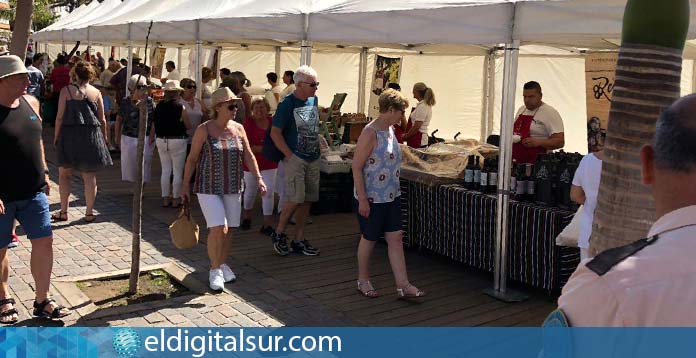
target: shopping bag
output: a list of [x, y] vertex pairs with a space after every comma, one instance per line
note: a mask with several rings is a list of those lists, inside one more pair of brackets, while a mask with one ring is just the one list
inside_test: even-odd
[[581, 221], [583, 206], [581, 204], [576, 213], [571, 221], [564, 229], [556, 238], [556, 244], [560, 246], [577, 247], [579, 238], [582, 220]]
[[181, 212], [178, 217], [169, 227], [171, 238], [174, 245], [179, 249], [188, 249], [193, 247], [198, 243], [199, 237], [199, 227], [191, 217], [190, 212], [190, 204], [188, 198], [184, 200]]

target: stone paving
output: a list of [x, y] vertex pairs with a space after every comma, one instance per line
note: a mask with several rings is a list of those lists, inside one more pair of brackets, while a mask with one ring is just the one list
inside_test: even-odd
[[[85, 313], [82, 307], [75, 307], [73, 314], [64, 320], [65, 325], [92, 326], [258, 326], [274, 327], [288, 325], [350, 325], [354, 322], [299, 293], [292, 292], [277, 281], [252, 267], [231, 258], [230, 263], [239, 277], [236, 283], [228, 284], [225, 293], [215, 294], [211, 292], [197, 293], [168, 300]], [[81, 198], [82, 188], [81, 180], [74, 178], [72, 191], [79, 196], [72, 195], [68, 222], [54, 223], [54, 263], [51, 294], [62, 304], [69, 306], [70, 298], [58, 287], [81, 277], [112, 274], [129, 270], [131, 260], [130, 201], [101, 191], [98, 195], [94, 213], [98, 215], [94, 223], [83, 222], [84, 202]], [[167, 224], [144, 211], [142, 220], [141, 267], [173, 265], [186, 274], [186, 281], [192, 282], [203, 291], [207, 290], [208, 259], [205, 245], [199, 245], [183, 254], [170, 243]], [[35, 291], [29, 265], [31, 246], [19, 227], [21, 244], [16, 248], [8, 250], [11, 268], [10, 292], [17, 299], [21, 325], [52, 325], [61, 323], [29, 318]], [[52, 213], [59, 209], [58, 185], [53, 181], [50, 198]], [[56, 180], [57, 168], [51, 164], [52, 180]]]

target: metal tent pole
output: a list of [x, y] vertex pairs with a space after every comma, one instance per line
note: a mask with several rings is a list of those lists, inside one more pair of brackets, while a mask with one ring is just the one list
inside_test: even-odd
[[510, 174], [512, 162], [512, 138], [516, 83], [520, 41], [515, 40], [505, 46], [505, 58], [501, 121], [501, 135], [498, 171], [498, 186], [496, 220], [495, 264], [494, 281], [494, 288], [486, 290], [485, 293], [506, 302], [514, 302], [526, 300], [529, 296], [522, 293], [507, 289], [508, 262], [508, 230], [509, 208]]
[[308, 39], [309, 29], [309, 14], [305, 12], [304, 16], [304, 20], [303, 33], [301, 47], [301, 55], [300, 64], [303, 65], [311, 66], [311, 58], [312, 48], [311, 43]]
[[366, 89], [365, 91], [366, 84], [367, 66], [368, 48], [363, 46], [360, 53], [359, 70], [359, 83], [358, 94], [357, 113], [362, 113], [365, 111], [366, 95]]
[[195, 68], [195, 78], [197, 86], [197, 98], [202, 99], [203, 86], [202, 79], [202, 68], [201, 64], [202, 50], [202, 42], [200, 39], [200, 19], [196, 19], [196, 45]]
[[[126, 83], [128, 83], [132, 75], [133, 68], [132, 65], [133, 57], [132, 34], [132, 23], [128, 23], [128, 44], [127, 48], [128, 50], [127, 73], [126, 71], [127, 76]], [[126, 87], [125, 93], [127, 97], [128, 96], [130, 95], [130, 91], [127, 85]]]
[[281, 84], [282, 82], [282, 78], [283, 74], [281, 68], [281, 47], [276, 45], [275, 50], [275, 72], [279, 77]]

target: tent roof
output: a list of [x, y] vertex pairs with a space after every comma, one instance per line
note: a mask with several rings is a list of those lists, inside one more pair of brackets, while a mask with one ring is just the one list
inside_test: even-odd
[[[131, 39], [137, 43], [144, 41], [150, 21], [155, 21], [150, 37], [152, 42], [187, 44], [200, 40], [217, 44], [240, 42], [280, 45], [302, 41], [306, 16], [308, 20], [307, 40], [333, 44], [406, 48], [437, 45], [461, 46], [476, 45], [488, 47], [518, 39], [524, 44], [539, 44], [562, 48], [616, 49], [616, 39], [620, 37], [625, 0], [380, 0], [286, 0], [282, 2], [275, 0], [169, 0], [165, 2], [154, 0], [107, 0], [100, 4], [94, 0], [89, 6], [82, 6], [55, 24], [35, 34], [34, 38], [40, 41], [61, 41], [61, 28], [65, 41], [85, 40], [90, 26], [90, 40], [105, 43], [125, 43], [128, 39], [129, 22], [131, 29]], [[696, 37], [696, 1], [692, 0], [692, 18], [689, 39]]]

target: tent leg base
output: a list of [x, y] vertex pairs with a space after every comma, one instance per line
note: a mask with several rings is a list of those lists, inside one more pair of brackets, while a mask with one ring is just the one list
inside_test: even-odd
[[504, 292], [502, 292], [493, 288], [483, 290], [483, 293], [496, 299], [506, 303], [521, 302], [526, 300], [530, 298], [530, 295], [524, 293], [519, 291], [508, 289]]

